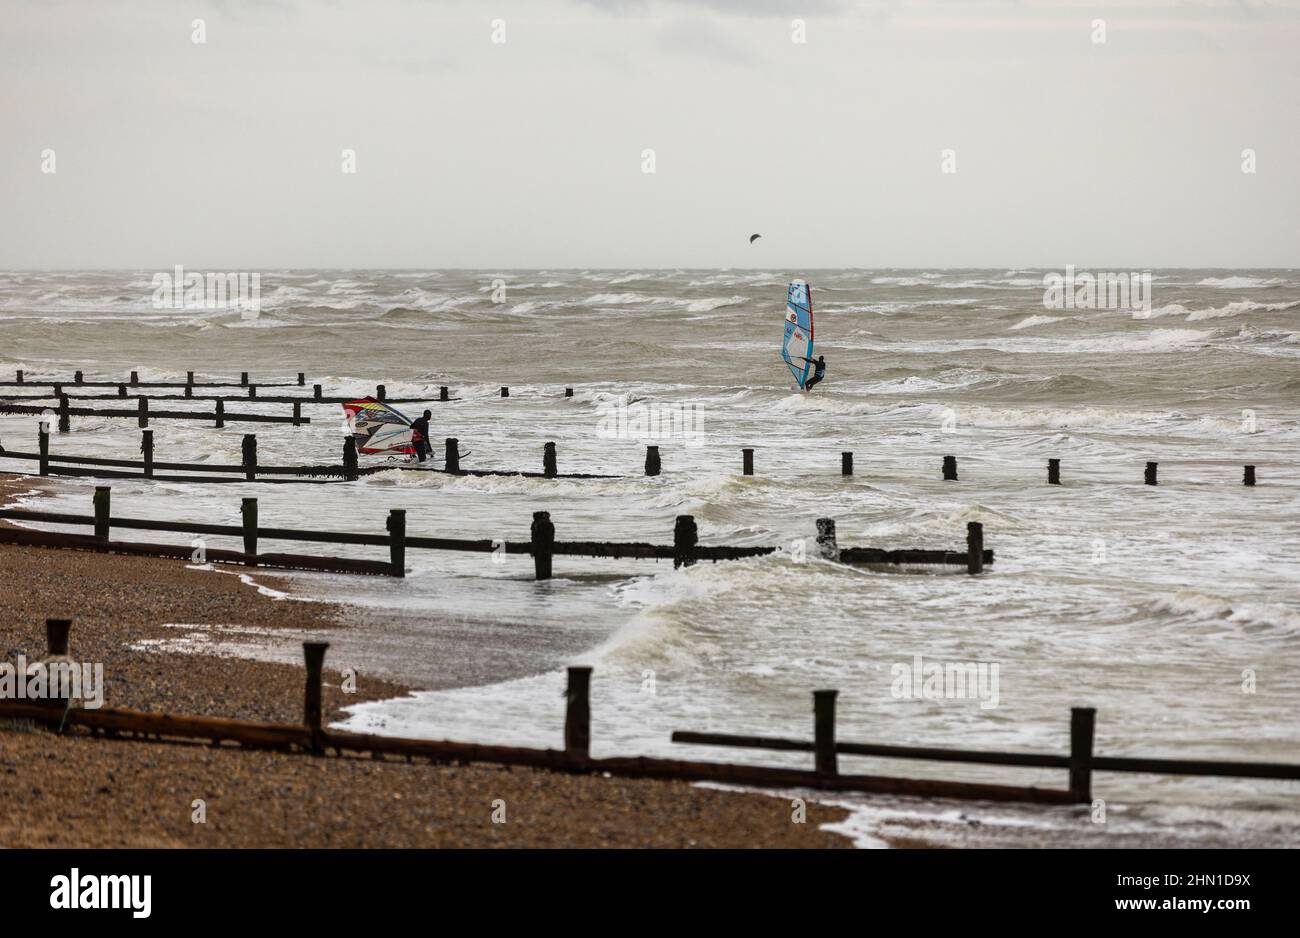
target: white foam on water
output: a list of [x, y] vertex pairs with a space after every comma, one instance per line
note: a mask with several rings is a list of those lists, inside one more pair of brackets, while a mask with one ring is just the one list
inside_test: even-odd
[[1198, 285], [1226, 289], [1244, 289], [1269, 287], [1282, 284], [1283, 280], [1279, 278], [1263, 278], [1243, 276], [1231, 276], [1227, 277], [1208, 277], [1198, 281]]
[[954, 369], [933, 377], [926, 377], [914, 375], [868, 384], [865, 389], [868, 393], [881, 394], [906, 394], [930, 391], [948, 391], [979, 384], [995, 379], [991, 374], [975, 369]]
[[1013, 330], [1018, 330], [1056, 323], [1062, 321], [1068, 317], [1041, 315], [1033, 315], [1025, 318], [1010, 327]]
[[1152, 604], [1154, 609], [1178, 615], [1188, 615], [1204, 621], [1223, 621], [1251, 625], [1261, 625], [1290, 630], [1300, 634], [1300, 611], [1278, 604], [1263, 602], [1242, 602], [1194, 590], [1182, 590], [1170, 595], [1156, 598]]
[[1224, 307], [1190, 311], [1186, 317], [1188, 321], [1200, 321], [1208, 319], [1240, 316], [1254, 312], [1266, 312], [1283, 311], [1300, 307], [1300, 302], [1260, 303], [1252, 301], [1239, 301], [1228, 304]]
[[1144, 313], [1144, 318], [1148, 319], [1169, 316], [1185, 316], [1189, 311], [1183, 304], [1173, 303], [1156, 307]]

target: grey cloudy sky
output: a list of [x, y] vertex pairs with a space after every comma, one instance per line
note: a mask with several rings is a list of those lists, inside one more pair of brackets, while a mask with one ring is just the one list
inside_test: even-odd
[[[919, 2], [588, 0], [449, 2], [406, 0], [134, 0], [0, 0], [0, 266], [255, 269], [282, 267], [1016, 266], [1300, 266], [1300, 6], [1293, 2]], [[341, 173], [342, 150], [356, 150], [357, 173]], [[206, 21], [206, 44], [190, 41], [195, 18]], [[941, 173], [943, 150], [956, 151], [956, 173]], [[791, 42], [794, 19], [806, 20], [806, 43]], [[492, 19], [505, 20], [506, 42], [492, 43]], [[1246, 148], [1257, 153], [1257, 173], [1241, 172]], [[57, 173], [41, 172], [46, 149], [55, 150]], [[646, 148], [655, 150], [656, 173], [641, 171]], [[1105, 21], [1106, 43], [1092, 42], [1098, 19]]]

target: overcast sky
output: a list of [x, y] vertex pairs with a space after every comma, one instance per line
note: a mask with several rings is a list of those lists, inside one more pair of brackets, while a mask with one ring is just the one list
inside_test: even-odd
[[[579, 267], [1300, 266], [1300, 6], [1292, 2], [920, 2], [592, 0], [317, 0], [0, 0], [0, 268], [134, 267], [256, 270], [280, 267]], [[342, 173], [343, 150], [356, 151], [356, 173]], [[1241, 172], [1246, 148], [1256, 151], [1257, 173]], [[204, 19], [206, 43], [192, 42], [194, 19]], [[806, 23], [806, 43], [792, 42], [795, 19]], [[41, 172], [45, 150], [54, 150], [56, 173]], [[954, 150], [956, 173], [942, 172], [945, 149]], [[504, 20], [505, 43], [492, 42], [495, 19]], [[654, 149], [655, 173], [643, 173], [645, 149]]]

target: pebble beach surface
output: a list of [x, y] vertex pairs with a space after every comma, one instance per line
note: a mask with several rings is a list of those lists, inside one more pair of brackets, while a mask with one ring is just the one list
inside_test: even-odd
[[[805, 823], [793, 823], [790, 800], [702, 788], [683, 783], [567, 775], [519, 768], [382, 763], [360, 758], [316, 758], [196, 745], [103, 740], [77, 734], [58, 736], [23, 721], [0, 721], [0, 843], [12, 847], [487, 847], [841, 847], [851, 842], [820, 827], [844, 819], [846, 811], [809, 802]], [[303, 668], [291, 664], [158, 649], [176, 633], [168, 624], [223, 626], [234, 623], [257, 630], [322, 637], [346, 627], [346, 607], [281, 598], [232, 576], [192, 569], [181, 561], [0, 545], [0, 661], [44, 657], [46, 617], [72, 618], [71, 653], [75, 660], [104, 664], [106, 706], [291, 723], [301, 719]], [[341, 707], [365, 700], [402, 696], [407, 688], [359, 675], [353, 695], [340, 692], [341, 674], [326, 667], [324, 695], [325, 720], [339, 719]], [[32, 489], [31, 480], [0, 477], [0, 497]], [[504, 801], [505, 823], [494, 822], [494, 801]], [[204, 803], [206, 822], [193, 821], [196, 800]]]

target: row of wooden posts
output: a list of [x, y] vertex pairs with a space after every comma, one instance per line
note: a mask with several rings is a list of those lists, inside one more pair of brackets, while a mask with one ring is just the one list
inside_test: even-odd
[[[65, 396], [64, 387], [70, 385], [76, 387], [116, 387], [118, 398], [128, 398], [128, 388], [167, 388], [180, 387], [184, 389], [183, 398], [194, 398], [193, 388], [243, 387], [247, 389], [249, 399], [258, 399], [267, 401], [333, 403], [345, 402], [357, 399], [357, 395], [337, 397], [325, 397], [321, 384], [314, 384], [312, 398], [284, 397], [258, 397], [258, 387], [282, 387], [305, 386], [305, 373], [299, 371], [296, 384], [267, 382], [260, 383], [250, 382], [248, 372], [242, 372], [240, 382], [194, 382], [194, 371], [187, 372], [186, 382], [140, 382], [136, 371], [132, 371], [128, 382], [96, 381], [85, 381], [81, 371], [77, 371], [72, 380], [42, 381], [26, 381], [23, 370], [18, 370], [16, 382], [0, 382], [0, 386], [51, 387], [53, 392], [47, 397], [57, 398]], [[376, 385], [375, 396], [378, 400], [396, 403], [424, 402], [425, 398], [388, 398], [385, 384]], [[448, 402], [452, 400], [449, 386], [439, 386], [438, 402]], [[200, 397], [199, 400], [239, 400], [244, 398], [224, 397]], [[500, 386], [500, 398], [510, 398], [510, 387]], [[574, 388], [565, 387], [564, 397], [574, 397]], [[154, 395], [161, 398], [176, 399], [178, 395]], [[34, 399], [42, 399], [44, 395], [33, 395]], [[104, 395], [95, 395], [102, 400]], [[144, 397], [149, 395], [129, 395]]]
[[[136, 468], [140, 477], [189, 482], [233, 482], [354, 481], [363, 476], [391, 470], [416, 470], [480, 476], [517, 476], [562, 479], [615, 478], [611, 476], [586, 473], [559, 473], [556, 443], [550, 441], [543, 446], [542, 472], [507, 470], [463, 469], [460, 464], [461, 455], [458, 438], [446, 438], [443, 468], [437, 469], [417, 463], [387, 463], [360, 467], [355, 438], [348, 436], [344, 441], [342, 464], [338, 465], [290, 466], [271, 466], [258, 463], [256, 434], [244, 434], [241, 445], [241, 461], [239, 465], [200, 463], [157, 462], [154, 458], [155, 447], [152, 429], [141, 430], [141, 461], [98, 457], [67, 456], [50, 453], [48, 429], [42, 424], [38, 430], [38, 451], [34, 453], [0, 449], [0, 459], [36, 460], [40, 475], [65, 475], [103, 477], [127, 477], [135, 474], [119, 470]], [[157, 470], [225, 473], [235, 477], [156, 475]]]
[[[956, 456], [944, 455], [942, 462], [942, 478], [946, 481], [959, 481]], [[661, 462], [657, 446], [648, 447], [646, 459], [646, 475], [659, 475]], [[1061, 485], [1060, 465], [1062, 461], [1058, 458], [1049, 458], [1047, 462], [1047, 484]], [[742, 451], [742, 474], [748, 476], [754, 475], [754, 449], [745, 447]], [[843, 451], [841, 455], [841, 475], [851, 477], [854, 473], [854, 454], [850, 451]], [[1145, 466], [1144, 475], [1144, 483], [1153, 486], [1158, 484], [1158, 462], [1148, 461]], [[1252, 465], [1244, 465], [1243, 485], [1253, 487], [1256, 483], [1256, 467]]]
[[[288, 467], [258, 465], [256, 434], [246, 434], [243, 439], [241, 464], [237, 466], [196, 463], [160, 463], [153, 461], [154, 444], [151, 430], [143, 429], [141, 444], [142, 460], [121, 460], [104, 458], [60, 456], [50, 454], [48, 432], [43, 423], [38, 432], [38, 454], [0, 450], [0, 458], [35, 459], [41, 464], [39, 474], [90, 475], [121, 476], [125, 473], [51, 468], [52, 463], [140, 469], [144, 478], [155, 478], [155, 469], [240, 473], [246, 481], [293, 481], [293, 475], [323, 482], [322, 477], [333, 477], [332, 481], [354, 481], [362, 476], [392, 469], [412, 469], [474, 475], [515, 475], [575, 479], [615, 478], [609, 475], [558, 472], [558, 446], [553, 442], [544, 443], [542, 472], [538, 473], [510, 470], [464, 470], [460, 464], [459, 438], [446, 438], [444, 442], [444, 462], [440, 470], [421, 465], [395, 464], [360, 467], [354, 437], [345, 438], [342, 464]], [[658, 476], [663, 472], [659, 445], [647, 445], [643, 470], [646, 476]], [[261, 415], [230, 415], [230, 420], [283, 421], [299, 422], [299, 407], [295, 404], [293, 418], [280, 418]], [[946, 481], [958, 481], [956, 456], [943, 456], [941, 477]], [[1061, 484], [1060, 458], [1050, 458], [1047, 467], [1047, 484]], [[742, 475], [754, 476], [754, 449], [745, 447], [742, 451]], [[1158, 485], [1158, 462], [1146, 462], [1144, 484]], [[853, 452], [846, 451], [841, 454], [841, 475], [853, 476]], [[240, 481], [236, 479], [164, 476], [175, 481], [214, 482]], [[1245, 465], [1242, 484], [1256, 486], [1256, 466]], [[59, 412], [59, 431], [67, 432], [67, 410]], [[147, 426], [148, 416], [142, 400], [140, 412], [140, 427]], [[220, 427], [223, 414], [222, 405], [218, 400], [216, 416]], [[277, 476], [272, 480], [258, 478], [259, 474]]]
[[[432, 763], [473, 762], [621, 776], [719, 782], [775, 788], [804, 788], [927, 797], [1083, 805], [1092, 802], [1092, 776], [1095, 771], [1294, 780], [1300, 779], [1300, 764], [1100, 756], [1094, 752], [1096, 709], [1071, 708], [1069, 755], [869, 744], [839, 741], [836, 732], [836, 690], [814, 690], [812, 740], [678, 731], [670, 736], [675, 743], [813, 753], [813, 769], [806, 769], [641, 757], [592, 758], [591, 667], [568, 667], [562, 749], [537, 749], [359, 734], [329, 729], [323, 723], [323, 671], [328, 642], [303, 642], [305, 674], [302, 724], [279, 724], [198, 716], [177, 716], [115, 708], [83, 709], [66, 700], [0, 700], [0, 718], [35, 720], [61, 732], [76, 726], [112, 738], [202, 741], [323, 756], [365, 752], [378, 761], [390, 756], [412, 762], [419, 757]], [[1063, 789], [841, 773], [839, 756], [916, 760], [1068, 770], [1068, 785]], [[71, 620], [46, 619], [48, 657], [68, 658]]]
[[[302, 416], [300, 402], [293, 402], [292, 415], [273, 415], [254, 413], [226, 413], [223, 399], [214, 399], [215, 407], [213, 412], [184, 411], [174, 410], [150, 411], [149, 398], [141, 396], [137, 400], [136, 410], [71, 407], [68, 395], [59, 395], [57, 409], [49, 416], [57, 418], [58, 433], [70, 433], [70, 416], [76, 416], [136, 418], [139, 428], [148, 428], [151, 419], [214, 421], [214, 428], [223, 428], [226, 422], [282, 423], [297, 426], [311, 423], [311, 419]], [[0, 403], [0, 413], [47, 414], [49, 409], [31, 405], [20, 405], [5, 401]]]
[[[45, 400], [66, 397], [81, 400], [101, 400], [124, 399], [130, 397], [142, 400], [184, 400], [233, 402], [251, 400], [268, 403], [316, 403], [321, 404], [346, 403], [365, 395], [324, 396], [322, 384], [312, 385], [312, 397], [258, 394], [259, 385], [249, 383], [246, 395], [194, 395], [193, 389], [204, 385], [185, 385], [182, 394], [134, 393], [128, 395], [128, 389], [137, 385], [117, 384], [117, 394], [68, 395], [65, 384], [54, 383], [50, 394], [10, 395], [0, 395], [4, 402], [19, 400]], [[423, 403], [431, 399], [425, 397], [403, 398], [388, 398], [386, 385], [376, 385], [375, 399], [390, 403]], [[452, 396], [449, 386], [440, 386], [437, 401], [446, 402], [461, 400]], [[501, 387], [501, 397], [509, 397], [509, 387]], [[565, 388], [565, 397], [573, 397], [573, 388]], [[273, 388], [281, 385], [268, 385]]]
[[[126, 384], [133, 387], [177, 387], [181, 386], [200, 387], [247, 387], [250, 383], [249, 372], [242, 372], [238, 383], [232, 381], [196, 382], [192, 371], [187, 372], [186, 381], [141, 382], [137, 370], [132, 370]], [[44, 380], [30, 380], [26, 378], [24, 370], [20, 369], [16, 371], [16, 381], [0, 381], [0, 386], [51, 386], [70, 385], [94, 387], [111, 387], [122, 383], [113, 381], [85, 381], [83, 371], [77, 370], [72, 379]], [[298, 372], [296, 382], [262, 382], [264, 386], [285, 387], [305, 385], [306, 378], [304, 372]]]
[[[689, 566], [699, 561], [731, 560], [773, 554], [781, 548], [766, 546], [701, 546], [694, 516], [676, 516], [671, 547], [639, 542], [557, 541], [555, 526], [548, 511], [533, 511], [529, 542], [408, 536], [405, 509], [389, 509], [385, 535], [263, 527], [259, 523], [257, 498], [242, 498], [240, 526], [111, 517], [111, 487], [95, 488], [92, 516], [13, 508], [0, 509], [0, 518], [49, 524], [93, 527], [93, 536], [0, 527], [0, 542], [193, 559], [191, 546], [112, 541], [112, 528], [243, 538], [243, 551], [205, 549], [206, 561], [400, 577], [405, 576], [407, 548], [531, 554], [537, 581], [553, 578], [553, 558], [558, 555], [635, 559], [673, 560], [674, 567]], [[969, 574], [977, 574], [994, 561], [993, 551], [985, 549], [982, 523], [967, 524], [967, 543], [965, 551], [839, 547], [834, 518], [816, 520], [816, 550], [819, 557], [849, 564], [940, 564], [965, 566]], [[322, 556], [259, 552], [260, 539], [389, 547], [389, 562]]]
[[[658, 445], [647, 446], [644, 473], [648, 476], [660, 475], [662, 464]], [[942, 459], [942, 478], [946, 481], [959, 481], [956, 455], [945, 455]], [[754, 448], [742, 448], [742, 475], [755, 476]], [[1049, 457], [1047, 467], [1047, 484], [1061, 484], [1060, 467], [1061, 459]], [[844, 450], [841, 454], [841, 476], [854, 476], [854, 452]], [[1157, 485], [1158, 462], [1147, 462], [1144, 473], [1144, 483], [1150, 485]], [[1250, 487], [1256, 484], [1256, 466], [1247, 464], [1244, 468], [1243, 484]]]
[[[312, 397], [277, 395], [259, 395], [257, 384], [247, 384], [247, 394], [243, 396], [223, 395], [195, 395], [192, 390], [203, 385], [185, 385], [182, 394], [128, 394], [128, 388], [135, 385], [117, 384], [117, 394], [68, 395], [65, 385], [56, 383], [49, 394], [15, 395], [2, 395], [3, 403], [9, 407], [14, 400], [46, 400], [50, 399], [107, 400], [136, 398], [141, 408], [146, 409], [150, 400], [179, 400], [210, 401], [218, 403], [250, 400], [266, 403], [294, 403], [296, 408], [304, 403], [328, 404], [350, 402], [358, 399], [359, 395], [339, 396], [324, 396], [322, 384], [313, 385]], [[385, 385], [377, 385], [376, 399], [393, 403], [425, 402], [425, 397], [388, 399]], [[445, 402], [459, 399], [450, 397], [450, 389], [446, 386], [440, 386], [438, 401]], [[211, 419], [211, 416], [195, 412], [180, 412], [189, 415], [191, 419]], [[109, 415], [118, 415], [117, 411]]]

